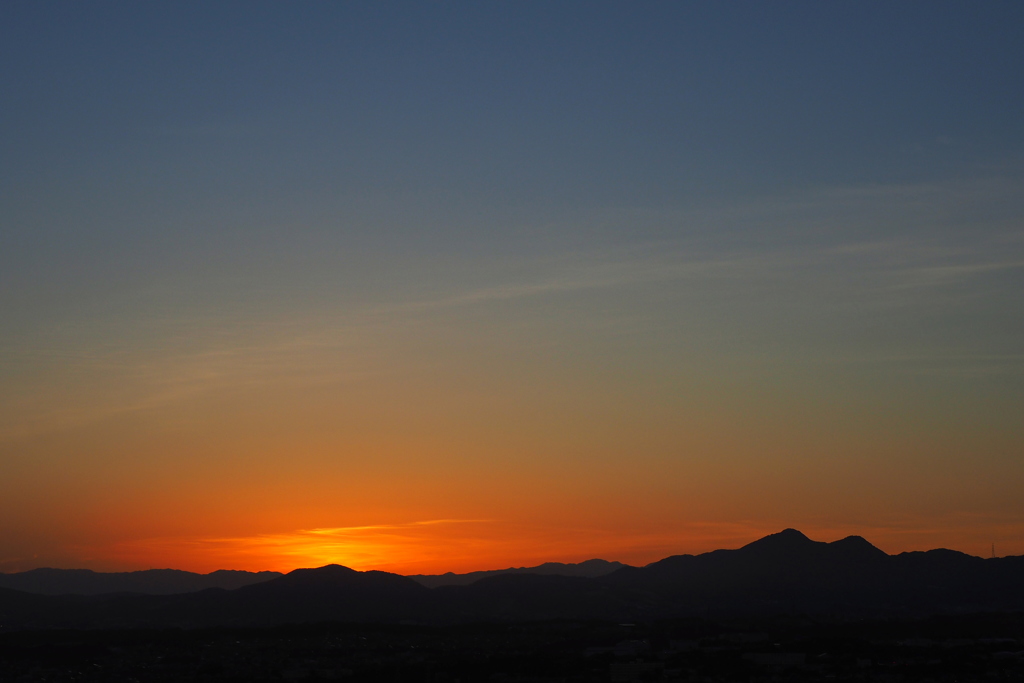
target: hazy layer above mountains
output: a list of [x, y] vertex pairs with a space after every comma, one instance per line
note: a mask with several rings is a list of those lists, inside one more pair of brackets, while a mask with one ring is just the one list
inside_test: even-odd
[[[281, 577], [282, 573], [269, 571], [255, 572], [224, 570], [203, 574], [171, 569], [155, 569], [131, 572], [103, 573], [85, 569], [63, 569], [41, 568], [19, 573], [0, 574], [0, 587], [44, 595], [98, 595], [120, 593], [132, 593], [154, 595], [167, 595], [189, 593], [214, 588], [231, 590]], [[627, 565], [599, 559], [592, 559], [577, 564], [552, 562], [533, 567], [521, 567], [457, 574], [450, 572], [440, 575], [416, 575], [408, 577], [429, 588], [451, 585], [467, 585], [484, 578], [505, 574], [529, 574], [571, 576], [593, 578], [609, 574]]]
[[103, 573], [85, 569], [64, 569], [40, 568], [20, 573], [0, 574], [0, 587], [45, 595], [97, 595], [119, 593], [133, 593], [155, 595], [167, 595], [189, 593], [215, 588], [230, 590], [280, 577], [281, 573], [268, 571], [256, 572], [221, 570], [206, 574], [201, 574], [171, 569], [155, 569], [131, 572]]
[[439, 575], [411, 575], [410, 578], [429, 588], [451, 585], [468, 585], [481, 579], [499, 575], [514, 574], [550, 575], [594, 578], [607, 575], [627, 565], [614, 561], [608, 561], [601, 559], [593, 559], [578, 563], [567, 563], [549, 562], [533, 567], [522, 567], [472, 572], [463, 574], [447, 573]]

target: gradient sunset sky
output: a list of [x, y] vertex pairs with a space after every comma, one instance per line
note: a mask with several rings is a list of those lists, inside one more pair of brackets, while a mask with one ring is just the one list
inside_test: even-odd
[[598, 557], [640, 565], [673, 554], [737, 546], [789, 526], [822, 541], [859, 533], [889, 553], [945, 546], [976, 554], [1024, 554], [1024, 2], [604, 2], [286, 3], [4, 2], [0, 8], [0, 572], [55, 567], [285, 570], [331, 563], [409, 573], [463, 571]]

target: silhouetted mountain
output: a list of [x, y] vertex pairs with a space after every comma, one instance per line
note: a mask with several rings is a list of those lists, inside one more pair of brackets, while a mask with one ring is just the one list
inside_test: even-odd
[[71, 627], [75, 628], [250, 626], [327, 621], [453, 623], [574, 619], [640, 620], [694, 616], [730, 617], [799, 614], [857, 617], [1024, 610], [1024, 557], [984, 559], [944, 549], [889, 556], [856, 535], [831, 543], [815, 542], [795, 530], [785, 530], [737, 549], [670, 557], [640, 568], [627, 566], [595, 578], [512, 572], [488, 576], [467, 585], [450, 585], [429, 589], [411, 578], [377, 571], [360, 572], [336, 565], [298, 570], [277, 578], [231, 590], [213, 588], [194, 593], [170, 595], [44, 596], [0, 588], [0, 629]]
[[134, 593], [164, 595], [196, 592], [210, 588], [221, 588], [230, 590], [280, 577], [278, 572], [254, 572], [223, 570], [202, 574], [170, 569], [161, 569], [116, 573], [102, 573], [84, 569], [63, 569], [41, 568], [19, 573], [0, 574], [0, 588], [7, 588], [44, 595], [96, 595], [114, 593]]
[[625, 568], [602, 579], [618, 587], [634, 589], [657, 597], [658, 614], [677, 615], [715, 614], [719, 615], [793, 613], [835, 613], [851, 615], [918, 614], [945, 611], [1024, 609], [1024, 558], [982, 559], [954, 551], [944, 550], [889, 556], [857, 535], [830, 543], [812, 541], [796, 530], [788, 529], [734, 550], [719, 550], [697, 556], [687, 555], [670, 557], [642, 568]]
[[452, 585], [468, 585], [481, 579], [500, 575], [514, 574], [553, 575], [561, 576], [595, 578], [609, 574], [625, 566], [621, 562], [592, 559], [578, 563], [566, 563], [550, 562], [532, 567], [524, 567], [479, 571], [462, 574], [457, 574], [450, 572], [439, 575], [411, 575], [410, 578], [429, 588]]
[[241, 623], [283, 623], [309, 621], [337, 620], [341, 614], [348, 621], [376, 621], [391, 622], [424, 618], [436, 612], [435, 597], [431, 590], [404, 576], [378, 571], [359, 572], [339, 565], [330, 565], [316, 569], [299, 569], [272, 581], [245, 587], [225, 595], [225, 607]]

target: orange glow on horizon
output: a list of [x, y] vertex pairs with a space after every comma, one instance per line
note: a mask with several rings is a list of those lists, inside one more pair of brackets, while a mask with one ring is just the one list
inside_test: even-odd
[[[285, 572], [300, 568], [338, 564], [362, 571], [381, 570], [401, 574], [461, 573], [554, 562], [578, 562], [599, 557], [639, 566], [676, 554], [697, 554], [721, 548], [736, 548], [785, 527], [784, 523], [767, 526], [761, 523], [698, 523], [673, 532], [625, 534], [589, 529], [530, 528], [492, 520], [442, 519], [404, 523], [309, 529], [249, 536], [209, 538], [163, 538], [124, 542], [95, 551], [97, 556], [106, 558], [123, 567], [136, 569], [170, 567], [205, 573], [219, 569], [267, 570]], [[952, 529], [892, 528], [853, 529], [803, 527], [802, 531], [815, 541], [831, 541], [858, 534], [889, 553], [945, 547], [962, 548], [971, 541], [970, 532]], [[1024, 524], [1000, 529], [1000, 538], [1024, 535]], [[1013, 548], [998, 544], [1005, 551]]]

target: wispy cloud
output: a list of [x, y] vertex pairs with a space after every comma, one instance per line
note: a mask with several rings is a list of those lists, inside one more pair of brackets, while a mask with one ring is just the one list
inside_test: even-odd
[[[715, 312], [701, 327], [712, 331], [724, 325], [749, 327], [749, 310], [803, 311], [797, 324], [813, 327], [825, 319], [840, 319], [852, 329], [879, 327], [872, 314], [897, 312], [907, 320], [926, 310], [935, 323], [991, 294], [986, 282], [1024, 269], [1019, 227], [999, 225], [976, 234], [926, 227], [942, 219], [933, 206], [991, 199], [1002, 202], [1017, 185], [1005, 182], [957, 188], [942, 186], [886, 186], [836, 189], [712, 210], [660, 215], [656, 220], [681, 225], [675, 237], [638, 238], [619, 245], [543, 255], [510, 255], [483, 278], [476, 269], [461, 274], [456, 267], [425, 296], [400, 287], [369, 299], [286, 309], [168, 313], [90, 321], [88, 326], [60, 325], [32, 337], [0, 339], [0, 369], [6, 376], [0, 395], [0, 440], [71, 427], [135, 411], [151, 410], [215, 390], [338, 383], [399, 372], [405, 348], [447, 326], [458, 325], [462, 314], [502, 306], [489, 324], [514, 325], [518, 314], [531, 308], [570, 311], [585, 301], [646, 301], [648, 292], [676, 303], [637, 309], [617, 304], [631, 327], [644, 315], [651, 335], [658, 334], [659, 321], [685, 305], [689, 319], [699, 320], [702, 310]], [[847, 358], [848, 351], [822, 348], [810, 358]], [[894, 354], [888, 349], [864, 349], [861, 359]], [[975, 348], [959, 357], [991, 355], [991, 349]], [[934, 355], [942, 349], [915, 348], [913, 355]], [[616, 217], [628, 231], [630, 213]], [[466, 322], [463, 334], [471, 338], [476, 331]]]

